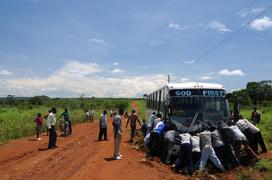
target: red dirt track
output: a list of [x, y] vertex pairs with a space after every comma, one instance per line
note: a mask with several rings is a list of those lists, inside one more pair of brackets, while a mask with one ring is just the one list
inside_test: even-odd
[[[187, 179], [187, 177], [172, 173], [169, 167], [157, 161], [141, 161], [146, 156], [143, 152], [133, 149], [131, 143], [128, 143], [130, 133], [128, 129], [125, 128], [126, 119], [123, 119], [123, 137], [121, 146], [122, 160], [116, 160], [114, 161], [111, 159], [113, 151], [113, 139], [112, 126], [110, 120], [108, 122], [108, 141], [97, 142], [98, 130], [98, 123], [85, 123], [74, 126], [73, 131], [73, 135], [66, 138], [64, 137], [58, 137], [57, 144], [59, 148], [47, 151], [48, 136], [43, 135], [41, 141], [35, 141], [35, 136], [11, 141], [10, 143], [0, 146], [0, 180], [9, 179], [89, 179], [93, 180], [124, 179], [174, 179], [183, 177]], [[132, 103], [132, 107], [136, 108], [136, 102]]]

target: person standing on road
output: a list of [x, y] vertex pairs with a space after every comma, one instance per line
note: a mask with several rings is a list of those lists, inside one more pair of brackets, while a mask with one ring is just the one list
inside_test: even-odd
[[68, 110], [66, 107], [65, 110], [59, 117], [59, 118], [63, 117], [64, 119], [64, 121], [68, 122], [69, 128], [69, 134], [72, 134], [72, 125], [68, 111]]
[[103, 134], [104, 136], [104, 140], [107, 140], [107, 112], [105, 109], [101, 115], [100, 119], [99, 120], [99, 128], [100, 128], [99, 132], [98, 141], [101, 141], [102, 139]]
[[122, 113], [122, 110], [119, 110], [119, 114], [117, 116], [116, 113], [113, 113], [113, 122], [112, 122], [114, 133], [114, 148], [113, 159], [116, 160], [121, 160], [120, 148], [122, 136], [122, 121], [121, 117]]
[[42, 115], [41, 117], [41, 113], [38, 113], [36, 119], [35, 117], [36, 127], [37, 140], [40, 141], [41, 139], [40, 135], [42, 130], [43, 120]]
[[56, 143], [57, 139], [56, 124], [56, 116], [57, 110], [54, 106], [51, 110], [51, 112], [48, 116], [48, 126], [47, 124], [49, 131], [49, 140], [48, 149], [52, 149], [57, 148]]
[[133, 141], [135, 137], [136, 131], [136, 121], [138, 122], [141, 127], [141, 122], [139, 120], [137, 114], [136, 116], [136, 111], [133, 109], [131, 114], [129, 115], [126, 125], [126, 129], [128, 124], [130, 121], [131, 131], [131, 137], [130, 142], [134, 142]]
[[90, 108], [88, 112], [89, 118], [89, 120], [91, 124], [94, 120], [94, 111], [91, 107], [91, 110]]

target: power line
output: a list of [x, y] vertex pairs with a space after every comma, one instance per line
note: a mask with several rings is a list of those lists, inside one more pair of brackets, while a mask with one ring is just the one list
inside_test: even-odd
[[[208, 44], [212, 41], [212, 38], [211, 38], [203, 44], [203, 46], [196, 51], [194, 52], [196, 53], [191, 54], [188, 59], [188, 61], [190, 61], [194, 62], [195, 57], [197, 57], [202, 50], [206, 48]], [[228, 22], [230, 23], [227, 23], [226, 27], [228, 27], [232, 25], [240, 16], [238, 13], [233, 19]], [[242, 9], [247, 9], [252, 7], [257, 1], [258, 0], [254, 0], [252, 1], [244, 8]]]
[[231, 34], [224, 39], [219, 42], [214, 46], [204, 53], [202, 54], [198, 57], [194, 59], [194, 63], [198, 62], [199, 61], [206, 56], [212, 52], [220, 46], [230, 39], [235, 35], [240, 32], [249, 25], [255, 20], [267, 12], [272, 9], [272, 5], [270, 5], [270, 6], [260, 13], [253, 18], [245, 24]]

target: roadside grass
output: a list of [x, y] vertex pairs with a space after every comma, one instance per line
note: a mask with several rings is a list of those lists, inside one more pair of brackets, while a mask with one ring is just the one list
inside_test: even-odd
[[248, 167], [250, 168], [239, 168], [239, 170], [236, 174], [236, 175], [235, 179], [240, 180], [264, 180], [265, 178], [258, 170], [252, 167]]
[[272, 174], [272, 160], [270, 159], [264, 159], [260, 161], [255, 164], [255, 167], [258, 171], [263, 172], [271, 172]]
[[138, 113], [139, 117], [142, 122], [144, 119], [147, 124], [146, 115], [146, 100], [139, 100], [137, 101]]

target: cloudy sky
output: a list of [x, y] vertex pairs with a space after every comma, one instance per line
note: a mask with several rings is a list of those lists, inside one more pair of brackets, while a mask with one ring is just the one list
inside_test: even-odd
[[149, 93], [167, 82], [167, 74], [171, 75], [172, 82], [214, 82], [223, 84], [228, 91], [244, 88], [248, 81], [256, 81], [272, 79], [271, 71], [272, 67], [272, 10], [265, 11], [272, 5], [272, 2], [267, 0], [204, 0], [169, 0], [165, 1], [151, 0], [55, 0], [0, 0], [0, 96], [6, 96], [10, 94], [21, 96], [47, 95], [53, 97], [76, 97], [83, 92], [86, 96], [105, 97], [140, 97], [145, 93]]

